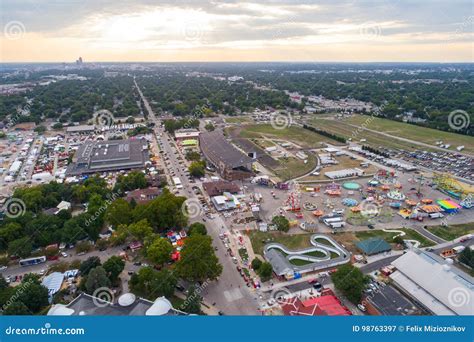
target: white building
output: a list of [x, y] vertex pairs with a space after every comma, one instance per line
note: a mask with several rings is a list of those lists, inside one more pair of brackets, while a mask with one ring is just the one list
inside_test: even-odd
[[447, 261], [435, 254], [416, 249], [413, 249], [391, 263], [398, 269], [390, 277], [398, 287], [406, 293], [414, 298], [435, 315], [474, 315], [474, 278], [463, 272], [452, 265], [452, 262]]

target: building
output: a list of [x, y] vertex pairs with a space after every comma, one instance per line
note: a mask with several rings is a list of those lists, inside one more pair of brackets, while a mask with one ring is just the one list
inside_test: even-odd
[[79, 125], [77, 126], [73, 126], [67, 127], [66, 132], [72, 134], [74, 133], [79, 134], [89, 134], [94, 132], [96, 128], [95, 127], [94, 125]]
[[363, 254], [368, 255], [372, 255], [381, 253], [391, 251], [391, 246], [384, 240], [383, 239], [374, 237], [369, 239], [360, 241], [356, 243], [356, 246]]
[[200, 134], [199, 141], [201, 150], [208, 162], [212, 164], [216, 168], [223, 179], [230, 180], [240, 180], [248, 178], [253, 175], [252, 168], [253, 159], [243, 153], [227, 141], [221, 133], [217, 131], [213, 131]]
[[181, 141], [190, 140], [198, 140], [200, 135], [200, 133], [198, 130], [194, 129], [179, 129], [174, 132], [175, 140], [179, 142]]
[[350, 177], [359, 176], [363, 176], [365, 171], [358, 168], [354, 168], [352, 169], [346, 169], [334, 171], [325, 172], [325, 176], [331, 179], [336, 179]]
[[321, 296], [302, 301], [301, 299], [296, 296], [288, 299], [285, 299], [281, 307], [285, 315], [294, 316], [345, 316], [352, 315], [351, 311], [341, 303], [341, 302], [329, 288], [322, 291]]
[[53, 316], [74, 316], [78, 315], [83, 316], [168, 316], [187, 315], [186, 313], [173, 308], [171, 303], [164, 297], [160, 297], [153, 301], [141, 298], [137, 298], [133, 293], [125, 293], [119, 297], [117, 303], [113, 303], [84, 293], [82, 293], [68, 304], [57, 304], [52, 306], [46, 315]]
[[206, 182], [202, 183], [203, 188], [209, 196], [210, 197], [219, 196], [223, 195], [223, 193], [227, 192], [233, 194], [237, 194], [240, 190], [239, 186], [232, 182], [219, 180], [220, 181]]
[[440, 257], [432, 253], [417, 249], [412, 249], [391, 263], [398, 269], [390, 275], [396, 287], [415, 300], [430, 312], [436, 315], [464, 315], [462, 316], [474, 315], [474, 278], [457, 268], [453, 266], [451, 262]]
[[225, 193], [223, 194], [224, 195], [211, 197], [211, 201], [216, 209], [217, 211], [221, 211], [232, 210], [237, 208], [240, 207], [240, 202], [237, 198], [237, 197], [229, 193]]
[[133, 200], [138, 204], [145, 204], [151, 201], [157, 197], [162, 193], [161, 189], [160, 189], [156, 187], [150, 187], [143, 189], [139, 189], [128, 192], [125, 198], [127, 202], [131, 202]]
[[75, 154], [71, 164], [67, 167], [66, 175], [70, 176], [95, 173], [100, 172], [114, 171], [136, 169], [142, 169], [149, 158], [147, 141], [144, 139], [128, 139], [126, 140], [94, 141], [88, 141], [81, 145]]

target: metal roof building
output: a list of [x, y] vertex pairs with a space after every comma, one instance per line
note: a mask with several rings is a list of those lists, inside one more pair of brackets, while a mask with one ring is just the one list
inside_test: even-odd
[[226, 140], [222, 133], [218, 131], [202, 133], [199, 138], [200, 147], [206, 159], [217, 168], [222, 178], [229, 180], [236, 180], [248, 178], [252, 176], [252, 167], [253, 159], [243, 153]]
[[437, 315], [474, 315], [474, 278], [454, 266], [448, 261], [432, 253], [416, 249], [412, 249], [391, 263], [398, 269], [390, 277], [399, 288], [415, 299], [431, 312]]
[[366, 240], [360, 241], [356, 243], [357, 248], [363, 252], [364, 254], [369, 255], [380, 254], [378, 253], [386, 252], [391, 250], [391, 246], [384, 240], [383, 239], [374, 237]]
[[125, 140], [95, 141], [84, 142], [77, 151], [71, 163], [68, 167], [66, 173], [68, 176], [75, 175], [88, 174], [98, 172], [113, 171], [133, 169], [139, 169], [144, 167], [146, 162], [149, 158], [147, 141], [144, 139], [127, 139]]

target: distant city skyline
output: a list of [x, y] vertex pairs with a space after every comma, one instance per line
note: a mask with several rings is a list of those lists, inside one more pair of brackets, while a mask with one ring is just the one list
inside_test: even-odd
[[440, 1], [408, 1], [404, 0], [352, 1], [292, 1], [288, 0], [270, 1], [172, 1], [128, 0], [116, 2], [110, 0], [88, 1], [23, 1], [3, 0], [1, 5], [0, 62], [73, 62], [81, 55], [85, 62], [118, 62], [255, 61], [362, 62], [474, 62], [474, 5], [470, 0]]

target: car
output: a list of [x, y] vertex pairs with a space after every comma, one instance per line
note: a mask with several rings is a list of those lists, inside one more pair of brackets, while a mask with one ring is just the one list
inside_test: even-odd
[[77, 253], [77, 256], [81, 256], [87, 254], [84, 252], [81, 252]]
[[308, 282], [309, 284], [313, 284], [318, 283], [318, 279], [316, 278], [312, 278], [314, 279], [310, 279]]
[[235, 264], [239, 263], [238, 262], [237, 258], [234, 256], [233, 255], [232, 260], [234, 263]]
[[323, 287], [321, 283], [317, 282], [313, 284], [313, 288], [317, 291], [319, 292]]
[[43, 275], [44, 275], [46, 271], [43, 269], [41, 269], [38, 274], [42, 276]]
[[136, 266], [140, 266], [143, 264], [140, 262], [134, 262], [134, 265]]
[[368, 228], [370, 229], [374, 229], [375, 228], [373, 224], [368, 224]]
[[218, 315], [222, 316], [223, 315], [225, 314], [221, 311], [218, 311]]
[[128, 275], [130, 275], [130, 276], [134, 274], [134, 272], [132, 271], [128, 271]]
[[215, 251], [218, 251], [218, 247], [216, 245], [214, 248]]
[[185, 292], [185, 288], [181, 285], [180, 286], [179, 284], [175, 286], [176, 289], [181, 292]]
[[236, 266], [237, 271], [240, 273], [242, 270], [243, 269], [239, 266]]
[[0, 271], [2, 271], [8, 268], [8, 266], [1, 266], [0, 269]]
[[358, 304], [357, 307], [363, 312], [365, 312], [367, 310], [365, 306], [362, 304]]
[[142, 266], [145, 267], [149, 267], [149, 264], [145, 263], [143, 263]]
[[68, 254], [64, 252], [61, 252], [61, 256], [65, 258], [68, 257]]

